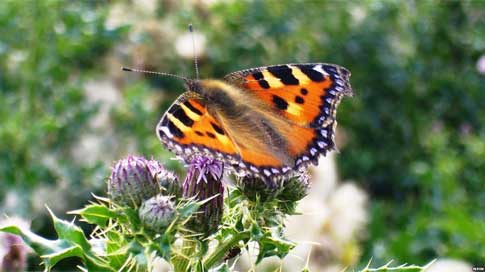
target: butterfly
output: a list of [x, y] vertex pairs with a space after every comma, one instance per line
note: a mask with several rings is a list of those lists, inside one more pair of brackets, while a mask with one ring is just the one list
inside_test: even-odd
[[274, 180], [305, 169], [311, 163], [318, 164], [318, 157], [335, 148], [334, 136], [337, 123], [336, 118], [337, 107], [343, 97], [352, 95], [352, 89], [349, 82], [350, 72], [341, 66], [322, 63], [276, 65], [249, 69], [230, 73], [221, 80], [186, 80], [186, 91], [169, 108], [156, 127], [156, 133], [164, 146], [187, 161], [197, 156], [206, 156], [219, 160], [231, 168], [239, 175], [250, 175], [268, 180]]

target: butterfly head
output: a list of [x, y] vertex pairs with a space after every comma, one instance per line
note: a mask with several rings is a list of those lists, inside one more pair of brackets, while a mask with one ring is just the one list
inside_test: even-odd
[[235, 107], [235, 100], [239, 97], [237, 88], [233, 86], [222, 81], [218, 80], [204, 79], [206, 80], [190, 80], [186, 81], [187, 90], [197, 93], [208, 103], [222, 107]]
[[185, 82], [186, 89], [189, 91], [195, 92], [199, 94], [202, 94], [202, 87], [201, 82], [200, 80], [190, 79], [186, 79]]

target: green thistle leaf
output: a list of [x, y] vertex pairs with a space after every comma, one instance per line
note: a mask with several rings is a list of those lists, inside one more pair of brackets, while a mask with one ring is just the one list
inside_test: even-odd
[[271, 234], [267, 231], [262, 238], [258, 241], [259, 247], [259, 253], [256, 262], [256, 264], [260, 263], [264, 258], [272, 256], [277, 256], [282, 259], [295, 247], [295, 243], [294, 243], [275, 234]]
[[106, 261], [96, 256], [91, 250], [91, 246], [80, 228], [69, 222], [60, 219], [55, 216], [50, 209], [48, 209], [53, 221], [55, 229], [59, 238], [55, 240], [46, 239], [26, 229], [15, 226], [7, 226], [0, 229], [1, 231], [19, 235], [24, 241], [28, 245], [43, 259], [46, 271], [50, 271], [59, 261], [71, 257], [78, 257], [82, 259], [89, 271], [114, 271], [106, 262]]
[[85, 236], [82, 230], [77, 226], [70, 222], [65, 221], [58, 218], [55, 215], [49, 208], [47, 208], [52, 218], [55, 230], [61, 240], [64, 240], [71, 244], [77, 245], [83, 250], [87, 252], [91, 250], [91, 246]]
[[118, 214], [111, 210], [106, 206], [102, 204], [89, 204], [85, 208], [69, 212], [69, 214], [76, 214], [81, 216], [83, 220], [91, 224], [97, 225], [101, 227], [106, 227], [110, 218], [117, 218]]

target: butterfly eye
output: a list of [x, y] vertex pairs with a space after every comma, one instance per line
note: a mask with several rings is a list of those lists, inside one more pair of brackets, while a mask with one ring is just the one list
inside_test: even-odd
[[186, 82], [186, 88], [190, 91], [192, 91], [201, 94], [203, 89], [199, 81], [197, 80], [189, 80], [187, 81]]

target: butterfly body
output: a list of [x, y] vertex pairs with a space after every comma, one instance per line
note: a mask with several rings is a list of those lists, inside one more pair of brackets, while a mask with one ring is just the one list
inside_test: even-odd
[[319, 63], [315, 64], [290, 64], [256, 68], [228, 74], [223, 80], [191, 80], [187, 82], [187, 92], [178, 98], [163, 117], [157, 127], [157, 134], [166, 147], [187, 160], [202, 155], [217, 158], [233, 168], [237, 173], [254, 175], [267, 179], [274, 179], [303, 168], [312, 162], [316, 164], [319, 156], [334, 148], [335, 115], [337, 106], [343, 96], [352, 94], [348, 78], [350, 74], [346, 69], [335, 65]]

